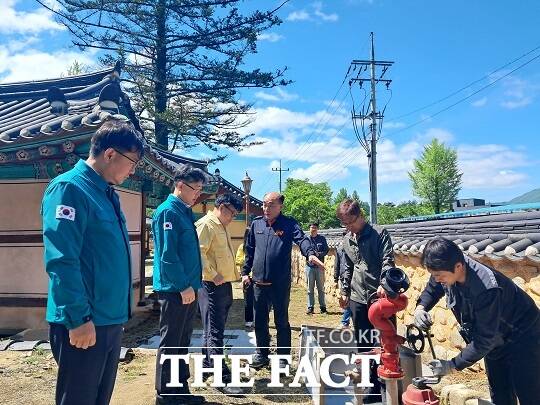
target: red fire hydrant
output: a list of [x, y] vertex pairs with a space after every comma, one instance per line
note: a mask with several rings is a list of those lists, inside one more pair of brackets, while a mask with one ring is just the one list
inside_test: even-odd
[[373, 302], [369, 308], [368, 313], [368, 317], [373, 326], [380, 331], [381, 355], [381, 363], [378, 368], [377, 372], [380, 377], [385, 378], [400, 378], [404, 376], [399, 360], [399, 346], [406, 340], [397, 334], [396, 328], [390, 319], [393, 316], [398, 312], [403, 310], [407, 307], [408, 300], [405, 294], [399, 294], [394, 299], [385, 294]]

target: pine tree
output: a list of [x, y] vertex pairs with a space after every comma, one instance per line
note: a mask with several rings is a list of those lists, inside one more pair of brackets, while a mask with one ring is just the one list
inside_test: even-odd
[[239, 149], [254, 144], [248, 140], [250, 134], [244, 135], [237, 131], [250, 122], [251, 104], [240, 101], [238, 90], [249, 88], [269, 88], [290, 83], [284, 77], [285, 67], [272, 72], [243, 68], [246, 57], [257, 52], [257, 36], [282, 22], [275, 14], [283, 4], [270, 11], [246, 11], [247, 6], [238, 7], [240, 0], [162, 0], [144, 1], [122, 0], [106, 1], [86, 0], [57, 0], [59, 7], [51, 8], [46, 0], [37, 0], [44, 6], [56, 13], [58, 20], [67, 27], [73, 37], [73, 44], [82, 49], [98, 49], [104, 53], [101, 63], [111, 66], [120, 58], [124, 67], [126, 87], [143, 126], [157, 144], [166, 149], [185, 148], [204, 145], [215, 151], [221, 146]]

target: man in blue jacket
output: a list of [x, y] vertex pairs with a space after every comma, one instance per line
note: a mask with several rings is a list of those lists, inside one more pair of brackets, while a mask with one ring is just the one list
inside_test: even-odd
[[80, 160], [74, 168], [51, 181], [44, 194], [41, 211], [43, 222], [44, 260], [45, 268], [50, 278], [46, 318], [50, 325], [50, 339], [52, 351], [58, 366], [56, 393], [56, 405], [86, 405], [108, 404], [113, 391], [119, 357], [123, 325], [131, 315], [131, 271], [129, 238], [124, 216], [121, 210], [118, 196], [111, 186], [121, 184], [129, 175], [134, 173], [136, 165], [143, 153], [142, 139], [131, 123], [112, 119], [104, 123], [92, 137], [89, 157], [86, 161]]
[[174, 178], [174, 191], [156, 210], [153, 217], [152, 228], [155, 248], [153, 274], [153, 286], [158, 295], [161, 308], [160, 323], [160, 341], [156, 365], [156, 404], [193, 404], [205, 402], [204, 397], [191, 394], [187, 382], [190, 376], [189, 365], [180, 360], [179, 380], [183, 387], [177, 388], [165, 386], [171, 381], [171, 368], [170, 361], [160, 362], [161, 354], [187, 354], [193, 329], [193, 321], [196, 311], [196, 291], [201, 288], [202, 274], [202, 266], [200, 248], [191, 207], [201, 194], [206, 178], [204, 171], [188, 165], [183, 165], [176, 170]]
[[[256, 369], [269, 365], [269, 346], [270, 342], [269, 325], [269, 319], [270, 305], [273, 305], [274, 321], [277, 332], [277, 354], [289, 354], [291, 345], [291, 332], [288, 315], [291, 281], [291, 260], [292, 242], [296, 243], [304, 256], [310, 260], [317, 260], [310, 240], [306, 237], [295, 219], [284, 216], [281, 212], [284, 200], [284, 196], [276, 192], [272, 192], [265, 195], [263, 201], [263, 210], [264, 216], [256, 217], [252, 223], [247, 241], [245, 261], [242, 272], [242, 280], [244, 284], [254, 283], [254, 297], [255, 331], [257, 346], [257, 351], [251, 366]], [[248, 274], [253, 273], [252, 280]]]

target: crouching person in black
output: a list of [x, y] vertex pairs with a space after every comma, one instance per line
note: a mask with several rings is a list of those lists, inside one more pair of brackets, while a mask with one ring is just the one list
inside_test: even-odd
[[435, 375], [442, 376], [456, 370], [461, 370], [484, 358], [493, 403], [497, 405], [515, 405], [518, 398], [520, 405], [540, 405], [540, 311], [533, 300], [511, 280], [499, 272], [464, 255], [456, 244], [443, 238], [435, 238], [427, 243], [422, 255], [422, 264], [431, 274], [430, 280], [419, 298], [415, 313], [415, 324], [422, 329], [427, 329], [433, 324], [429, 312], [445, 294], [448, 306], [455, 316], [461, 328], [461, 333], [467, 345], [458, 355], [450, 360], [431, 360], [430, 365]]

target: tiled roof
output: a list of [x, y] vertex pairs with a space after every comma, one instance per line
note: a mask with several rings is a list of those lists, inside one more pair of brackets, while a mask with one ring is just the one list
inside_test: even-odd
[[[395, 254], [404, 255], [420, 256], [427, 242], [435, 236], [442, 236], [453, 241], [467, 254], [473, 257], [485, 256], [493, 260], [499, 260], [504, 259], [513, 261], [522, 260], [528, 260], [536, 264], [540, 263], [540, 211], [534, 209], [533, 211], [491, 215], [473, 216], [469, 217], [419, 222], [384, 225], [391, 235]], [[320, 233], [327, 237], [329, 244], [334, 247], [338, 245], [342, 238], [343, 229], [332, 229], [330, 230], [321, 230]]]
[[97, 126], [109, 116], [119, 113], [119, 107], [126, 107], [130, 109], [119, 84], [119, 72], [113, 68], [89, 74], [49, 80], [0, 85], [0, 148], [21, 145], [54, 136], [62, 136], [81, 127], [90, 127]]
[[[240, 188], [231, 183], [225, 179], [221, 177], [219, 177], [219, 185], [228, 191], [234, 194], [236, 194], [242, 197], [245, 197], [245, 192]], [[250, 195], [250, 202], [251, 204], [262, 208], [262, 201]]]
[[[110, 117], [129, 120], [142, 132], [127, 95], [121, 90], [120, 65], [93, 73], [40, 81], [24, 82], [0, 85], [0, 171], [3, 164], [27, 164], [33, 161], [49, 159], [65, 160], [72, 166], [81, 156], [76, 154], [77, 145], [88, 142], [92, 134]], [[145, 144], [145, 157], [138, 167], [139, 173], [152, 180], [160, 182], [167, 186], [171, 186], [173, 173], [178, 164], [191, 164], [206, 171], [207, 162], [183, 157]], [[214, 181], [214, 176], [208, 175]]]

